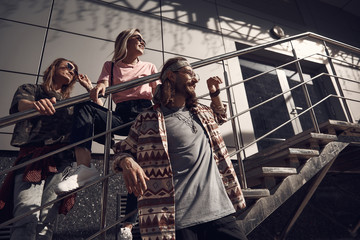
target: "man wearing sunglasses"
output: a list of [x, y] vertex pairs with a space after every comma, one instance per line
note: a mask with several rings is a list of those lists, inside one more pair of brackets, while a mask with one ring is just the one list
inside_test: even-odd
[[210, 93], [211, 101], [210, 107], [204, 105], [197, 102], [195, 89], [199, 79], [185, 58], [178, 57], [167, 60], [161, 72], [161, 83], [158, 87], [153, 100], [155, 104], [151, 109], [139, 115], [132, 126], [128, 138], [116, 144], [114, 167], [114, 171], [122, 171], [123, 176], [128, 192], [133, 192], [138, 198], [140, 233], [144, 239], [167, 239], [188, 240], [213, 240], [217, 239], [238, 240], [247, 239], [241, 227], [236, 223], [235, 212], [245, 208], [245, 201], [240, 186], [218, 126], [226, 121], [226, 109], [219, 96], [222, 80], [218, 77], [212, 77], [207, 80], [207, 85]]

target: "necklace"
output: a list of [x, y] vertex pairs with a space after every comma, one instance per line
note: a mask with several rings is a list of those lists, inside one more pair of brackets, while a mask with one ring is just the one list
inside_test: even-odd
[[180, 113], [180, 111], [176, 112], [175, 112], [170, 115], [177, 117], [180, 121], [181, 121], [185, 123], [185, 124], [191, 128], [192, 133], [197, 133], [197, 129], [194, 122], [194, 117], [192, 112], [188, 111], [189, 113], [189, 117], [187, 117]]

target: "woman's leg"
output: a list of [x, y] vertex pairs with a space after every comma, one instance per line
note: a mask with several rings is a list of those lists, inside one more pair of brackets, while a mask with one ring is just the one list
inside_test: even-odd
[[[74, 109], [74, 121], [73, 126], [72, 133], [70, 137], [70, 143], [75, 143], [82, 140], [98, 134], [102, 133], [106, 131], [107, 116], [107, 109], [99, 105], [92, 102], [87, 102], [80, 104], [76, 105]], [[75, 147], [75, 152], [78, 165], [82, 164], [89, 167], [91, 158], [91, 140], [84, 143], [80, 144]], [[123, 124], [122, 119], [113, 111], [112, 118], [112, 128], [117, 127]], [[103, 135], [93, 140], [101, 144], [105, 144], [105, 135]], [[123, 130], [118, 130], [123, 134]]]
[[[86, 102], [75, 106], [74, 113], [73, 131], [70, 137], [70, 143], [75, 143], [77, 142], [106, 131], [107, 113], [107, 109], [99, 105], [92, 102]], [[99, 177], [99, 173], [94, 166], [91, 165], [91, 147], [92, 141], [90, 140], [75, 147], [76, 164], [73, 164], [73, 167], [55, 189], [57, 194], [63, 194], [77, 189], [95, 180]], [[112, 127], [116, 127], [122, 124], [121, 119], [115, 114], [113, 114], [112, 123]], [[105, 135], [95, 139], [93, 140], [104, 145], [105, 141]]]
[[76, 146], [75, 149], [75, 154], [77, 165], [83, 165], [87, 167], [91, 167], [91, 163], [90, 165], [91, 159], [91, 152], [88, 148], [84, 147]]
[[[18, 174], [15, 176], [14, 193], [14, 206], [13, 213], [14, 217], [20, 216], [40, 206], [43, 193], [44, 184], [44, 180], [39, 183], [22, 182], [23, 174]], [[36, 240], [37, 232], [37, 226], [39, 221], [39, 217], [40, 213], [37, 211], [25, 217], [14, 223], [13, 228], [12, 226], [11, 240]]]
[[[37, 227], [38, 236], [37, 240], [51, 240], [53, 235], [54, 230], [54, 226], [58, 213], [61, 202], [56, 202], [56, 203], [40, 210], [39, 223]], [[46, 179], [42, 196], [42, 205], [54, 200], [58, 197], [54, 190], [57, 185], [61, 180], [62, 176], [62, 173], [67, 166], [69, 166], [69, 160], [65, 159], [61, 160], [59, 158], [58, 162], [60, 162], [57, 167], [58, 173], [53, 174], [47, 177]]]
[[[70, 142], [75, 143], [82, 140], [94, 136], [94, 129], [99, 130], [103, 128], [100, 126], [106, 125], [107, 109], [99, 105], [89, 101], [87, 102], [75, 105], [74, 110], [74, 120], [72, 130], [70, 137]], [[91, 140], [81, 144], [77, 147], [85, 147], [91, 151]], [[103, 142], [105, 138], [103, 137], [96, 139], [96, 141]]]

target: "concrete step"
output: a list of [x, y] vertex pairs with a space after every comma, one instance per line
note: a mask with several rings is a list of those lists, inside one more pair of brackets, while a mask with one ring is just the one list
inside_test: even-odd
[[259, 198], [270, 196], [270, 191], [267, 189], [253, 189], [247, 188], [249, 189], [242, 189], [243, 193], [245, 198], [250, 199], [261, 199]]

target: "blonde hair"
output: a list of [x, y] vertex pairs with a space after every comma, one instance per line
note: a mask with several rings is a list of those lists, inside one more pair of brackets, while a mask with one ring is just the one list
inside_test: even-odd
[[123, 31], [118, 35], [115, 41], [115, 45], [114, 54], [112, 58], [112, 61], [115, 62], [123, 60], [127, 55], [127, 44], [128, 40], [135, 32], [139, 32], [140, 34], [140, 30], [138, 29], [132, 28]]
[[[59, 67], [61, 63], [65, 61], [67, 62], [71, 62], [74, 66], [76, 71], [78, 72], [78, 66], [73, 62], [64, 58], [57, 58], [44, 72], [43, 81], [42, 85], [45, 91], [45, 92], [49, 93], [51, 92], [55, 92], [54, 87], [54, 79], [57, 68]], [[70, 94], [76, 82], [75, 79], [75, 75], [74, 78], [68, 85], [63, 85], [61, 90], [61, 94], [65, 99], [70, 97]]]

